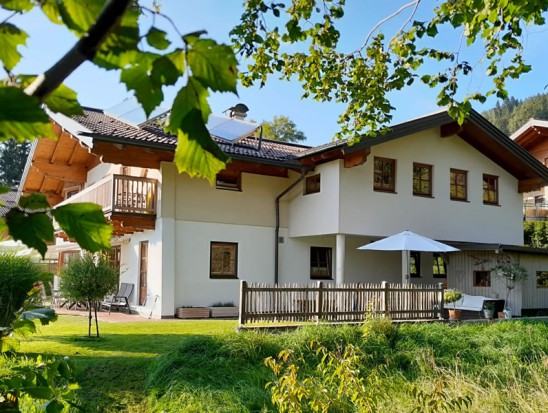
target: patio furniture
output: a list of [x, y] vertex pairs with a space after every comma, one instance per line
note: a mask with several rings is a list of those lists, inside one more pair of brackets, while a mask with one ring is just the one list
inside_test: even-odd
[[[446, 308], [452, 309], [453, 308], [463, 310], [463, 318], [471, 318], [470, 315], [476, 318], [483, 318], [483, 310], [485, 303], [490, 302], [495, 303], [495, 318], [498, 312], [504, 310], [505, 300], [503, 299], [495, 299], [488, 297], [482, 296], [478, 296], [463, 294], [462, 298], [454, 303], [448, 304], [447, 303]], [[465, 312], [472, 313], [465, 317], [464, 316]]]
[[108, 298], [100, 303], [100, 308], [108, 308], [109, 314], [114, 307], [118, 312], [122, 308], [126, 308], [131, 315], [131, 309], [129, 303], [129, 299], [134, 289], [134, 284], [126, 283], [121, 283], [119, 290], [116, 294]]

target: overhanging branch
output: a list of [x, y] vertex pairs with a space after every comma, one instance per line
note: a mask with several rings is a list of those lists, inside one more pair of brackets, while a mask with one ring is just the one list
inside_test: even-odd
[[118, 25], [121, 19], [131, 2], [131, 0], [109, 0], [105, 5], [94, 24], [90, 28], [68, 52], [48, 70], [44, 73], [40, 75], [25, 89], [25, 93], [43, 100], [53, 91], [75, 70], [85, 61], [93, 59], [102, 43], [105, 39]]

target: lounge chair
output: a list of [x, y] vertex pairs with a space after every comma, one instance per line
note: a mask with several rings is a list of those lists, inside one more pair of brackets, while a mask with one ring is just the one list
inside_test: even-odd
[[118, 312], [122, 308], [126, 308], [131, 315], [131, 309], [129, 303], [129, 299], [134, 289], [134, 284], [126, 283], [121, 283], [120, 287], [118, 291], [115, 295], [109, 297], [104, 301], [100, 302], [100, 308], [108, 308], [109, 314], [114, 307]]

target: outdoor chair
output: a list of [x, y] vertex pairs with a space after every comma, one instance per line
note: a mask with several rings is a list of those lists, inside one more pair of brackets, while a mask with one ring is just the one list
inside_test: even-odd
[[126, 283], [121, 283], [120, 287], [118, 291], [115, 295], [109, 297], [100, 303], [100, 308], [108, 308], [109, 314], [114, 307], [118, 312], [122, 308], [126, 308], [131, 315], [131, 309], [129, 303], [129, 299], [132, 293], [134, 288], [134, 284]]

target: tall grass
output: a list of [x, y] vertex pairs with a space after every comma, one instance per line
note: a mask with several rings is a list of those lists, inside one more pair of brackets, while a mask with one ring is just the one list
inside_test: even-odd
[[451, 401], [470, 396], [472, 402], [463, 412], [548, 412], [548, 325], [542, 322], [522, 321], [488, 324], [468, 324], [455, 327], [443, 324], [403, 325], [391, 328], [370, 321], [363, 327], [308, 327], [294, 332], [274, 334], [249, 332], [205, 337], [196, 336], [183, 341], [178, 348], [158, 358], [153, 365], [147, 381], [151, 411], [220, 412], [236, 412], [275, 411], [270, 401], [271, 395], [264, 385], [276, 379], [274, 373], [262, 363], [266, 357], [276, 357], [282, 349], [290, 349], [293, 363], [298, 366], [300, 379], [318, 376], [317, 366], [321, 362], [315, 352], [310, 350], [310, 342], [320, 342], [336, 354], [350, 343], [358, 347], [364, 356], [360, 371], [362, 377], [381, 365], [379, 412], [394, 412], [428, 411], [410, 389], [415, 388], [429, 401], [437, 401], [443, 406], [442, 398]]

